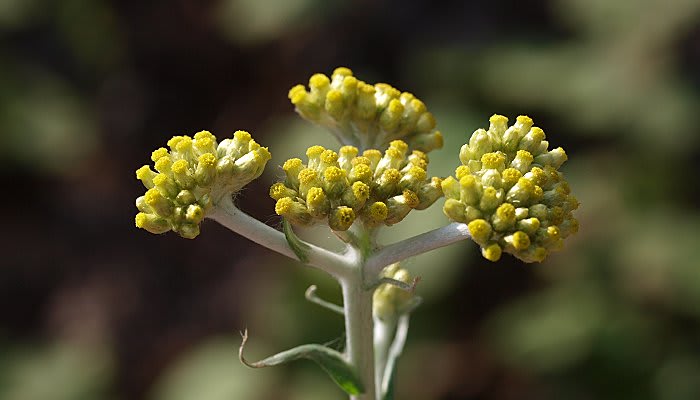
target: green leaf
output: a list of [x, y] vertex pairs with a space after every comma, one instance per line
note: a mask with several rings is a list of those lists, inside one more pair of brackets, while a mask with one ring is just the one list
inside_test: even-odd
[[290, 223], [285, 217], [283, 220], [283, 231], [286, 239], [290, 247], [302, 263], [308, 263], [308, 252], [310, 248], [306, 243], [296, 236]]
[[239, 358], [242, 363], [251, 368], [261, 368], [283, 364], [300, 359], [308, 359], [315, 362], [332, 378], [335, 383], [349, 395], [356, 395], [364, 392], [364, 386], [358, 376], [353, 367], [346, 362], [342, 354], [330, 348], [317, 344], [311, 344], [303, 345], [290, 349], [253, 363], [247, 361], [243, 355], [243, 350], [248, 338], [247, 330], [241, 334], [243, 339], [239, 351]]
[[382, 392], [382, 400], [394, 400], [394, 383], [398, 358], [402, 354], [408, 333], [410, 314], [408, 313], [403, 313], [399, 318], [397, 327], [393, 342], [389, 350], [386, 366], [383, 372], [383, 376], [381, 388]]

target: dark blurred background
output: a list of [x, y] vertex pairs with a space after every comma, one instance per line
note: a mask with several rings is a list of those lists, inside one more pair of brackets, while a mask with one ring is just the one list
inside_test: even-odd
[[[342, 343], [342, 320], [302, 299], [306, 286], [318, 283], [322, 296], [339, 302], [339, 288], [322, 274], [296, 265], [207, 221], [199, 239], [189, 241], [170, 234], [155, 236], [134, 228], [135, 200], [144, 190], [133, 174], [170, 136], [208, 129], [221, 138], [240, 128], [249, 131], [274, 154], [265, 175], [245, 189], [238, 206], [271, 225], [279, 223], [266, 190], [286, 158], [300, 154], [311, 144], [333, 145], [330, 136], [294, 115], [286, 90], [317, 72], [331, 73], [336, 66], [348, 66], [367, 82], [385, 81], [426, 101], [446, 139], [445, 149], [431, 153], [431, 174], [448, 176], [456, 165], [459, 146], [494, 113], [532, 116], [554, 146], [565, 146], [570, 160], [562, 167], [582, 205], [576, 214], [582, 227], [561, 252], [539, 265], [523, 265], [509, 256], [494, 265], [480, 258], [476, 244], [464, 242], [405, 263], [412, 272], [423, 277], [417, 291], [426, 301], [414, 315], [409, 341], [398, 371], [398, 399], [616, 399], [700, 399], [700, 219], [698, 182], [700, 149], [700, 2], [693, 0], [382, 1], [300, 0], [153, 0], [0, 0], [0, 177], [2, 210], [0, 285], [0, 398], [8, 400], [106, 400], [343, 399], [342, 393], [310, 362], [263, 370], [247, 370], [237, 361], [238, 330], [250, 329], [249, 357], [258, 358], [305, 342]], [[386, 243], [445, 223], [440, 202], [431, 210], [417, 213], [384, 235]]]

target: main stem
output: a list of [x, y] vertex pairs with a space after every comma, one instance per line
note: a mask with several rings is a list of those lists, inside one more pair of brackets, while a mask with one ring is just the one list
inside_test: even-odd
[[361, 268], [354, 274], [346, 276], [340, 280], [344, 303], [346, 336], [346, 354], [348, 361], [355, 369], [364, 385], [365, 392], [359, 395], [351, 396], [351, 400], [376, 400], [376, 395], [374, 363], [373, 321], [372, 310], [373, 290], [364, 288]]

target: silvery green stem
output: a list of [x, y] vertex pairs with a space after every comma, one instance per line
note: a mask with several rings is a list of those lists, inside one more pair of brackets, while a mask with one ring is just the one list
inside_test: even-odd
[[398, 320], [393, 316], [385, 321], [375, 317], [374, 324], [374, 338], [375, 360], [375, 383], [377, 387], [377, 391], [381, 394], [381, 386], [386, 368], [390, 348], [394, 338]]
[[[212, 213], [207, 216], [227, 228], [269, 249], [293, 259], [299, 259], [289, 245], [283, 233], [261, 222], [235, 207], [231, 198], [225, 197], [217, 204]], [[323, 270], [336, 277], [347, 273], [349, 267], [348, 258], [344, 256], [308, 243], [308, 264]]]
[[374, 363], [373, 319], [372, 312], [373, 289], [364, 288], [361, 271], [357, 269], [356, 274], [340, 279], [344, 303], [346, 335], [346, 354], [348, 362], [356, 369], [364, 385], [365, 392], [359, 395], [351, 396], [351, 400], [376, 400], [376, 395]]
[[404, 240], [385, 247], [377, 251], [368, 258], [365, 268], [366, 274], [371, 275], [377, 275], [386, 266], [429, 251], [469, 238], [469, 231], [466, 224], [460, 223], [452, 223], [448, 225]]

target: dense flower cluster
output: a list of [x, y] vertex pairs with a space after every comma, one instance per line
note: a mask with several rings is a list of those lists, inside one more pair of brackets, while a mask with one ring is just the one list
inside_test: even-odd
[[274, 184], [270, 189], [270, 196], [277, 201], [275, 208], [276, 213], [297, 224], [308, 225], [325, 219], [333, 230], [346, 231], [358, 217], [368, 226], [391, 225], [399, 222], [413, 209], [422, 210], [433, 204], [442, 195], [439, 178], [427, 179], [428, 158], [423, 152], [415, 150], [408, 154], [408, 145], [401, 140], [391, 142], [384, 154], [375, 149], [366, 150], [358, 157], [359, 150], [352, 146], [344, 146], [337, 152], [318, 146], [311, 146], [306, 153], [309, 162], [305, 164], [298, 158], [289, 159], [283, 166], [286, 176], [286, 180]]
[[[411, 305], [411, 301], [414, 297], [413, 293], [390, 283], [384, 283], [377, 288], [373, 295], [373, 313], [374, 317], [384, 320], [394, 318], [401, 313], [406, 312]], [[399, 262], [386, 267], [382, 272], [383, 277], [390, 278], [410, 285], [413, 279], [408, 271], [400, 267]]]
[[444, 213], [452, 220], [467, 223], [472, 239], [481, 246], [483, 256], [492, 261], [498, 260], [503, 252], [509, 253], [526, 262], [542, 261], [550, 251], [561, 249], [563, 239], [578, 230], [578, 222], [571, 214], [578, 206], [578, 201], [570, 192], [569, 185], [558, 169], [566, 160], [567, 156], [561, 147], [549, 151], [543, 130], [533, 126], [533, 122], [528, 116], [519, 116], [515, 124], [509, 127], [507, 117], [495, 115], [490, 118], [489, 130], [479, 129], [473, 133], [468, 143], [461, 148], [459, 156], [463, 165], [456, 169], [455, 176], [444, 180], [441, 185], [445, 195]]
[[439, 131], [435, 130], [436, 123], [432, 114], [427, 111], [425, 104], [410, 93], [400, 91], [387, 84], [379, 83], [372, 85], [357, 79], [347, 67], [336, 68], [330, 78], [323, 74], [314, 74], [309, 81], [309, 91], [302, 85], [295, 86], [289, 92], [289, 98], [299, 114], [306, 119], [330, 129], [342, 144], [353, 145], [361, 149], [386, 149], [391, 141], [399, 139], [405, 141], [411, 149], [427, 152], [442, 147], [443, 139]]
[[169, 151], [165, 148], [160, 148], [154, 151], [151, 158], [154, 163], [155, 172], [147, 164], [136, 171], [136, 176], [148, 190], [136, 200], [136, 205], [140, 212], [135, 217], [136, 226], [156, 234], [164, 233], [171, 230], [186, 238], [195, 238], [199, 233], [199, 225], [210, 209], [224, 196], [231, 196], [252, 180], [260, 176], [270, 156], [268, 150], [254, 141], [249, 133], [242, 131], [235, 132], [233, 139], [226, 139], [217, 144], [216, 138], [209, 132], [203, 131], [191, 136], [175, 136], [168, 141]]

